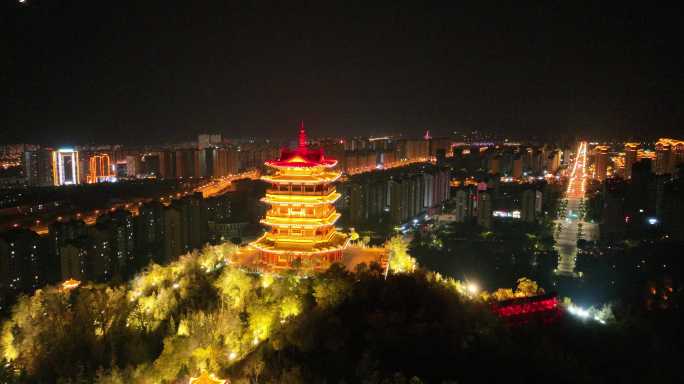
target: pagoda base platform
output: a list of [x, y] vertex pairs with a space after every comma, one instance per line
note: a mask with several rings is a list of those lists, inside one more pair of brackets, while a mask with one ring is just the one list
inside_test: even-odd
[[323, 271], [327, 269], [334, 263], [338, 263], [342, 261], [343, 249], [339, 249], [325, 252], [308, 254], [302, 254], [283, 252], [271, 252], [263, 250], [259, 252], [259, 263], [269, 270], [276, 271], [280, 271], [296, 269], [300, 268], [306, 270]]

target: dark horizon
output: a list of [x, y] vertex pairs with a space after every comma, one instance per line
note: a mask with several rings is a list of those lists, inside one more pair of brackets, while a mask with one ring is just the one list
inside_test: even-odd
[[263, 3], [234, 5], [187, 2], [142, 3], [28, 0], [3, 2], [1, 19], [4, 42], [0, 78], [4, 121], [1, 142], [72, 143], [150, 143], [189, 140], [199, 133], [219, 132], [228, 137], [289, 138], [295, 134], [297, 121], [304, 119], [313, 136], [360, 135], [395, 133], [418, 136], [428, 128], [435, 137], [457, 131], [480, 130], [518, 138], [535, 136], [554, 139], [571, 136], [610, 138], [682, 136], [682, 53], [677, 31], [682, 12], [677, 8], [651, 9], [593, 3], [557, 3], [540, 6], [483, 6], [446, 8], [395, 2], [387, 6], [296, 2], [276, 6]]

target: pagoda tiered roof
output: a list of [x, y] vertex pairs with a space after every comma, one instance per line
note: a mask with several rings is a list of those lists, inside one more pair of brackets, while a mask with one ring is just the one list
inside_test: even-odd
[[307, 136], [302, 122], [300, 126], [298, 147], [294, 149], [282, 148], [279, 159], [264, 162], [266, 165], [276, 168], [315, 168], [320, 167], [325, 168], [329, 168], [333, 167], [337, 164], [337, 160], [326, 158], [322, 149], [308, 149]]
[[287, 174], [265, 175], [260, 178], [267, 182], [278, 184], [279, 183], [313, 184], [317, 184], [332, 183], [336, 181], [340, 178], [341, 174], [337, 172], [324, 172], [326, 171], [314, 174]]
[[266, 234], [250, 245], [260, 250], [275, 253], [289, 253], [297, 255], [310, 255], [320, 253], [337, 251], [346, 247], [349, 241], [349, 237], [342, 233], [338, 232], [332, 232], [330, 237], [324, 241], [308, 239], [288, 239], [279, 238], [277, 241], [271, 238]]
[[329, 168], [333, 167], [337, 164], [337, 160], [333, 159], [326, 159], [322, 149], [309, 149], [309, 148], [301, 146], [295, 149], [282, 148], [279, 159], [265, 162], [266, 165], [276, 168], [305, 168], [322, 167]]

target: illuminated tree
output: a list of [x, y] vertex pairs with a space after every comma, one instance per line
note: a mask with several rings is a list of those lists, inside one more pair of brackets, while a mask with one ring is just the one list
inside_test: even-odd
[[536, 282], [528, 278], [524, 277], [517, 280], [517, 287], [515, 293], [515, 297], [528, 297], [533, 296], [540, 295], [544, 293], [543, 289], [540, 288]]
[[244, 368], [244, 373], [250, 378], [252, 383], [257, 384], [259, 383], [259, 379], [265, 367], [265, 363], [261, 359], [257, 358], [251, 358], [247, 363]]
[[398, 273], [411, 272], [415, 270], [416, 266], [416, 260], [409, 255], [408, 250], [409, 242], [402, 236], [394, 236], [385, 245], [389, 252], [388, 260], [389, 268], [392, 272]]
[[290, 317], [298, 315], [302, 310], [302, 305], [301, 301], [298, 297], [294, 296], [286, 296], [282, 301], [280, 307], [280, 315], [282, 319], [286, 319]]
[[245, 273], [238, 269], [228, 268], [224, 270], [216, 281], [215, 284], [221, 294], [221, 299], [224, 304], [234, 308], [238, 308], [244, 304], [246, 296], [252, 292], [254, 285], [252, 279]]
[[335, 264], [324, 274], [313, 281], [313, 295], [318, 305], [323, 308], [330, 308], [336, 306], [350, 295], [352, 286], [348, 278], [348, 275], [345, 269], [336, 264]]
[[359, 234], [354, 230], [356, 229], [352, 228], [351, 227], [349, 237], [350, 241], [356, 243], [359, 239]]
[[501, 301], [511, 299], [516, 297], [512, 289], [508, 288], [499, 288], [491, 294], [491, 296], [494, 300]]

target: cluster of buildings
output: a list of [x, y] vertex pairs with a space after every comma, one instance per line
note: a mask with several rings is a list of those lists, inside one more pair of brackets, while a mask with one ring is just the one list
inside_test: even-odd
[[452, 152], [451, 148], [453, 140], [446, 138], [432, 138], [428, 131], [422, 138], [407, 138], [386, 136], [380, 137], [354, 138], [348, 140], [340, 139], [324, 139], [315, 143], [329, 155], [338, 160], [338, 169], [345, 174], [350, 175], [367, 172], [379, 169], [387, 169], [399, 166], [403, 166], [413, 163], [435, 161], [437, 157], [451, 156]]
[[[118, 145], [82, 146], [66, 148], [54, 148], [35, 145], [12, 145], [0, 147], [0, 166], [6, 168], [21, 168], [20, 175], [10, 178], [0, 177], [0, 186], [57, 186], [116, 181], [122, 179], [151, 178], [173, 179], [180, 178], [218, 178], [233, 175], [247, 170], [263, 168], [263, 164], [268, 160], [277, 157], [280, 145], [269, 140], [226, 140], [219, 134], [200, 134], [196, 141], [171, 145], [155, 146], [127, 147]], [[427, 131], [424, 136], [416, 139], [397, 137], [370, 137], [346, 139], [335, 138], [315, 140], [310, 142], [338, 160], [338, 169], [345, 174], [353, 174], [405, 165], [410, 163], [426, 161], [451, 154], [451, 139], [433, 139]]]
[[660, 138], [656, 143], [629, 142], [622, 144], [601, 145], [595, 144], [590, 150], [589, 154], [592, 161], [592, 174], [594, 179], [601, 181], [613, 177], [619, 177], [623, 179], [631, 179], [634, 165], [643, 160], [649, 160], [652, 172], [656, 175], [676, 175], [679, 166], [684, 163], [684, 141], [668, 138]]
[[560, 169], [563, 152], [559, 149], [544, 147], [539, 148], [521, 147], [514, 148], [508, 147], [503, 147], [503, 149], [495, 148], [487, 153], [487, 161], [488, 165], [487, 169], [490, 174], [509, 176], [516, 179], [521, 179], [523, 176], [532, 175], [554, 174]]
[[428, 163], [424, 163], [399, 168], [367, 173], [353, 176], [340, 186], [344, 198], [339, 203], [340, 208], [348, 213], [345, 218], [346, 223], [352, 226], [358, 226], [366, 223], [384, 219], [394, 226], [405, 224], [419, 216], [441, 210], [442, 204], [449, 198], [450, 182], [450, 174], [448, 169]]
[[601, 186], [600, 231], [602, 239], [609, 240], [621, 240], [632, 235], [639, 237], [645, 228], [657, 228], [666, 233], [669, 238], [676, 240], [684, 240], [684, 169], [680, 169], [678, 173], [670, 174], [658, 174], [653, 171], [659, 169], [653, 165], [653, 159], [643, 159], [634, 163], [630, 170], [630, 179], [614, 178], [607, 179]]
[[543, 194], [540, 185], [527, 184], [523, 185], [513, 184], [501, 184], [494, 181], [489, 184], [482, 182], [475, 186], [465, 186], [456, 190], [453, 197], [454, 207], [448, 220], [460, 223], [475, 223], [486, 228], [490, 228], [494, 220], [519, 220], [531, 223], [537, 222], [542, 216]]
[[547, 145], [531, 147], [506, 142], [497, 144], [486, 142], [456, 143], [451, 139], [432, 138], [428, 131], [420, 138], [384, 137], [308, 140], [302, 126], [298, 142], [278, 152], [278, 145], [267, 141], [228, 141], [217, 135], [199, 135], [196, 142], [155, 148], [124, 148], [120, 146], [79, 147], [55, 149], [25, 146], [11, 153], [20, 160], [6, 164], [23, 167], [24, 186], [55, 186], [107, 182], [123, 179], [176, 179], [222, 178], [253, 169], [264, 170], [262, 181], [247, 180], [235, 183], [235, 190], [209, 197], [200, 193], [138, 203], [129, 208], [113, 209], [87, 223], [74, 215], [52, 222], [41, 236], [25, 228], [15, 228], [0, 234], [0, 293], [3, 297], [33, 290], [45, 284], [68, 279], [99, 281], [126, 278], [150, 262], [165, 263], [205, 244], [226, 241], [240, 242], [245, 235], [257, 234], [260, 223], [266, 230], [263, 235], [251, 244], [251, 249], [258, 251], [262, 262], [273, 268], [290, 268], [296, 260], [320, 264], [339, 260], [350, 238], [335, 229], [338, 224], [362, 227], [369, 223], [382, 222], [394, 227], [405, 225], [425, 216], [441, 213], [450, 196], [453, 169], [474, 169], [492, 179], [490, 185], [483, 183], [465, 184], [455, 191], [453, 221], [474, 222], [488, 228], [495, 219], [535, 222], [540, 216], [542, 192], [532, 183], [500, 185], [500, 175], [516, 178], [556, 173], [562, 162], [562, 150]]
[[35, 148], [24, 153], [21, 162], [26, 186], [56, 186], [115, 181], [121, 179], [158, 178], [167, 179], [198, 178], [218, 178], [236, 174], [245, 170], [258, 168], [266, 159], [272, 158], [277, 151], [277, 147], [267, 142], [255, 142], [212, 144], [207, 146], [200, 140], [201, 145], [182, 145], [163, 148], [124, 148], [120, 146], [85, 147], [52, 149], [48, 148]]
[[452, 150], [452, 155], [447, 161], [454, 169], [465, 170], [470, 174], [485, 173], [490, 175], [519, 181], [533, 176], [556, 175], [564, 160], [562, 149], [547, 144], [535, 146], [524, 145], [520, 143], [508, 142], [497, 143], [493, 142], [477, 142], [475, 143], [453, 143]]
[[631, 233], [637, 235], [645, 228], [657, 228], [667, 233], [669, 238], [680, 239], [684, 238], [684, 201], [682, 172], [684, 168], [684, 141], [661, 137], [656, 143], [631, 142], [616, 144], [594, 144], [589, 153], [591, 161], [590, 174], [596, 180], [602, 182], [600, 189], [600, 228], [601, 238], [605, 240], [622, 240]]
[[263, 191], [263, 184], [248, 180], [236, 182], [235, 190], [219, 196], [203, 198], [201, 192], [170, 200], [141, 203], [130, 210], [124, 209], [111, 210], [99, 216], [94, 224], [89, 225], [76, 216], [59, 220], [49, 225], [47, 234], [41, 236], [26, 228], [16, 228], [0, 233], [0, 296], [12, 297], [21, 292], [29, 292], [43, 285], [72, 278], [83, 281], [107, 281], [118, 278], [125, 279], [150, 262], [166, 263], [191, 250], [200, 248], [205, 244], [232, 240], [238, 243], [244, 235], [256, 233], [258, 219], [263, 212], [256, 199]]

